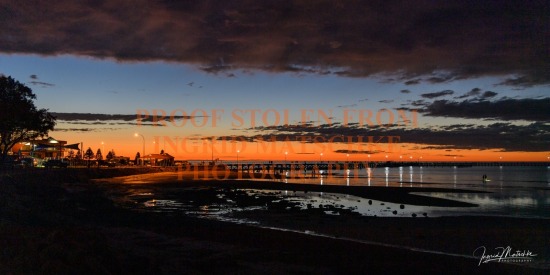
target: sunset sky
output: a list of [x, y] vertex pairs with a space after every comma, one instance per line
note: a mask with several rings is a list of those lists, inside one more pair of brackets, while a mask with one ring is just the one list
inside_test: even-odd
[[10, 76], [32, 88], [37, 97], [36, 106], [48, 109], [58, 117], [56, 128], [49, 136], [72, 143], [83, 143], [85, 148], [115, 150], [116, 154], [134, 157], [145, 141], [145, 154], [157, 153], [163, 148], [178, 159], [263, 160], [368, 160], [547, 161], [550, 155], [550, 4], [546, 1], [148, 1], [12, 1], [0, 0], [0, 74]]

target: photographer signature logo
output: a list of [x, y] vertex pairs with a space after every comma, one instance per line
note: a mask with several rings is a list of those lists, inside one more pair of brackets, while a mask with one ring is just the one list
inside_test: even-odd
[[497, 247], [492, 251], [487, 251], [486, 246], [481, 246], [474, 250], [473, 255], [475, 257], [479, 257], [480, 259], [478, 266], [479, 266], [483, 263], [495, 262], [521, 263], [530, 262], [538, 255], [528, 250], [513, 250], [510, 246], [504, 247]]

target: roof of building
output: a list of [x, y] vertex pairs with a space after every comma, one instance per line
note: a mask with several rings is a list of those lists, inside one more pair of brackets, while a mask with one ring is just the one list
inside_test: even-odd
[[174, 157], [169, 154], [165, 153], [163, 154], [149, 154], [141, 158], [146, 159], [174, 159]]

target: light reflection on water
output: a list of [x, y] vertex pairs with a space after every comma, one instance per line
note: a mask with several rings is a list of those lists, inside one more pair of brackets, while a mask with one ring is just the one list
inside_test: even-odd
[[[325, 215], [346, 215], [354, 219], [353, 215], [385, 217], [416, 217], [420, 219], [445, 216], [499, 216], [550, 219], [550, 167], [473, 167], [465, 168], [443, 167], [439, 168], [427, 167], [381, 167], [360, 171], [356, 178], [351, 171], [341, 171], [341, 175], [326, 176], [320, 178], [286, 179], [281, 180], [290, 183], [304, 183], [326, 185], [331, 184], [350, 186], [411, 187], [416, 188], [411, 194], [452, 200], [476, 204], [476, 207], [435, 207], [393, 203], [345, 194], [281, 190], [237, 189], [225, 190], [219, 189], [207, 199], [202, 200], [188, 193], [201, 188], [164, 187], [154, 188], [146, 186], [129, 189], [126, 198], [121, 199], [130, 207], [142, 211], [162, 212], [230, 222], [258, 226], [271, 226], [262, 219], [263, 212], [274, 205], [282, 206], [269, 214], [276, 213], [281, 209], [290, 220], [299, 215], [321, 213]], [[424, 192], [423, 187], [437, 187], [483, 191], [483, 193]], [[315, 226], [304, 225], [299, 230], [284, 224], [279, 227], [267, 227], [282, 230], [295, 230], [303, 233], [316, 235]], [[480, 180], [485, 173], [491, 181], [484, 183]], [[241, 196], [236, 196], [230, 192], [237, 192]], [[435, 253], [447, 253], [444, 249]], [[380, 245], [395, 245], [389, 242]], [[259, 202], [243, 204], [243, 196], [245, 202]], [[262, 214], [256, 215], [258, 209]], [[419, 247], [413, 247], [417, 252]]]
[[[508, 167], [501, 166], [485, 167], [429, 167], [408, 166], [404, 167], [381, 167], [362, 169], [335, 170], [328, 174], [321, 177], [314, 177], [301, 171], [296, 171], [283, 181], [290, 183], [324, 184], [343, 185], [376, 186], [416, 186], [424, 184], [429, 184], [434, 187], [443, 187], [447, 188], [451, 187], [462, 188], [463, 186], [470, 187], [504, 187], [509, 186], [532, 187], [550, 187], [550, 168], [543, 166], [521, 167], [516, 167], [512, 166]], [[485, 173], [490, 181], [483, 185], [482, 177]]]
[[[295, 180], [288, 180], [288, 182], [314, 184], [321, 181], [325, 184], [329, 184], [353, 186], [372, 186], [419, 187], [419, 194], [477, 204], [480, 207], [470, 208], [446, 208], [424, 207], [418, 211], [427, 213], [431, 216], [466, 215], [495, 215], [502, 216], [550, 218], [550, 167], [539, 166], [527, 167], [511, 167], [505, 166], [483, 167], [409, 167], [380, 167], [362, 170], [348, 171], [340, 178], [337, 173], [331, 176], [326, 176], [322, 179], [307, 178]], [[484, 191], [490, 193], [420, 193], [422, 187], [435, 187]], [[489, 181], [483, 183], [481, 175], [487, 175]]]
[[[446, 207], [422, 206], [394, 203], [348, 195], [317, 192], [311, 192], [307, 193], [301, 192], [292, 193], [284, 192], [280, 199], [298, 203], [299, 209], [318, 208], [325, 209], [325, 213], [331, 215], [338, 215], [338, 211], [342, 209], [351, 211], [366, 216], [389, 217], [406, 217], [417, 216], [438, 217], [443, 216], [480, 215], [507, 216], [533, 218], [550, 218], [550, 198], [533, 199], [529, 197], [507, 196], [495, 196], [491, 194], [436, 193], [417, 193], [423, 195], [472, 203], [476, 203], [478, 207]], [[228, 199], [224, 205], [219, 204], [199, 207], [173, 200], [150, 200], [143, 202], [143, 206], [150, 211], [163, 212], [183, 211], [188, 215], [206, 218], [225, 219], [230, 219], [231, 213], [252, 210], [267, 210], [264, 206], [241, 207], [236, 205], [234, 201]], [[258, 194], [273, 195], [273, 191], [251, 190], [246, 190], [250, 196], [258, 196]]]
[[[475, 204], [479, 207], [435, 207], [403, 205], [340, 194], [290, 192], [286, 191], [279, 195], [281, 200], [285, 200], [299, 204], [302, 209], [309, 207], [319, 208], [319, 205], [336, 205], [362, 215], [373, 216], [408, 217], [413, 215], [433, 217], [440, 216], [473, 215], [489, 215], [538, 218], [550, 218], [550, 168], [544, 167], [431, 167], [380, 167], [371, 169], [338, 171], [334, 174], [317, 178], [283, 179], [284, 182], [293, 183], [323, 184], [354, 186], [372, 186], [415, 187], [419, 189], [415, 194], [459, 201]], [[162, 194], [152, 194], [149, 190], [134, 194], [142, 206], [149, 211], [183, 211], [190, 215], [208, 217], [228, 217], [232, 212], [262, 209], [263, 205], [243, 207], [238, 206], [228, 197], [222, 204], [218, 202], [199, 210], [193, 202], [183, 201], [173, 195], [168, 199]], [[441, 187], [484, 191], [489, 193], [422, 193], [422, 187]], [[251, 196], [261, 196], [271, 193], [263, 193], [258, 190], [249, 191]], [[480, 179], [485, 173], [491, 181], [484, 183]], [[333, 207], [326, 214], [334, 214]]]

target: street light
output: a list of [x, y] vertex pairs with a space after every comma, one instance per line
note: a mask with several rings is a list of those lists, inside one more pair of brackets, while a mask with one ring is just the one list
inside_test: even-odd
[[146, 156], [145, 155], [145, 139], [143, 135], [138, 133], [135, 133], [134, 136], [136, 137], [141, 136], [143, 141], [143, 148], [142, 155], [143, 153], [142, 157]]
[[320, 153], [320, 161], [322, 164], [322, 159], [323, 153]]
[[102, 153], [105, 153], [104, 147], [104, 143], [103, 140], [101, 143], [102, 147]]
[[285, 152], [285, 164], [287, 162], [287, 158], [288, 152]]

